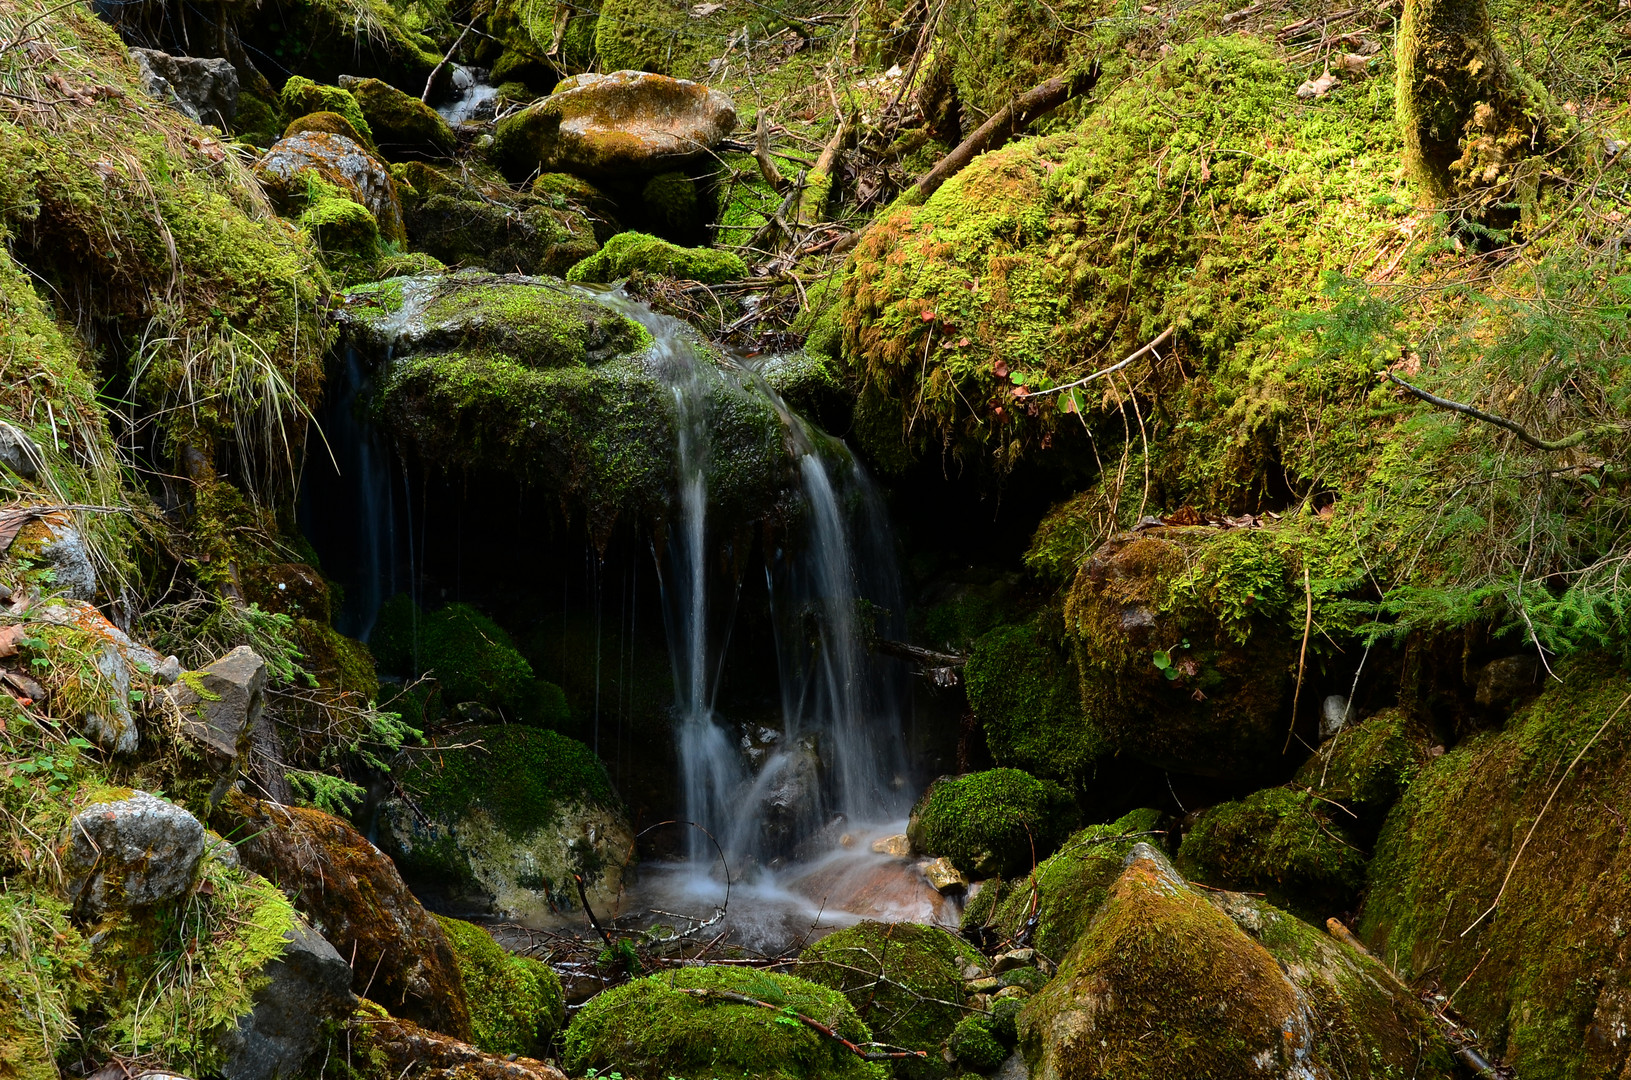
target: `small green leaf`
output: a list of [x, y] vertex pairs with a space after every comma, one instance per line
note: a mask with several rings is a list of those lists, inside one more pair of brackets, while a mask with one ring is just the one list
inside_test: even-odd
[[[1155, 650], [1152, 657], [1152, 661], [1155, 667], [1164, 671], [1170, 671], [1171, 665], [1171, 659], [1169, 654], [1164, 650]], [[1169, 678], [1174, 677], [1173, 675], [1169, 674]]]

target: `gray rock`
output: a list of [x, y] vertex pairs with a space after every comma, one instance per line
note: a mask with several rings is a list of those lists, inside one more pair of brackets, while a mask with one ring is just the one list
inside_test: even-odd
[[323, 1022], [345, 1018], [355, 1010], [357, 1000], [350, 988], [352, 973], [350, 966], [329, 942], [299, 918], [289, 933], [283, 956], [262, 971], [270, 981], [255, 994], [253, 1010], [220, 1040], [225, 1059], [220, 1073], [228, 1080], [275, 1080], [297, 1073], [323, 1044]]
[[72, 600], [94, 601], [97, 591], [97, 577], [83, 538], [63, 514], [53, 513], [38, 518], [27, 529], [42, 531], [35, 543], [32, 556], [50, 567], [53, 572], [53, 581], [48, 591]]
[[74, 626], [97, 633], [116, 645], [127, 663], [138, 672], [166, 685], [174, 683], [181, 673], [180, 659], [172, 655], [165, 658], [149, 647], [133, 640], [122, 630], [108, 620], [90, 602], [54, 598], [43, 607], [27, 609], [29, 619], [60, 626]]
[[181, 680], [166, 692], [182, 713], [183, 731], [206, 749], [218, 768], [246, 759], [249, 753], [254, 731], [264, 709], [265, 662], [248, 646], [239, 646], [201, 670]]
[[184, 809], [145, 792], [136, 791], [126, 798], [93, 804], [75, 815], [68, 827], [63, 865], [69, 879], [68, 892], [80, 916], [93, 922], [107, 912], [122, 907], [144, 907], [175, 899], [186, 893], [205, 848], [205, 829], [197, 818]]
[[1352, 717], [1352, 710], [1348, 699], [1340, 695], [1329, 695], [1322, 703], [1320, 735], [1322, 741], [1331, 738], [1337, 734]]
[[43, 453], [29, 436], [13, 424], [0, 421], [0, 463], [25, 480], [31, 481], [36, 480], [44, 463]]
[[211, 124], [226, 130], [235, 116], [240, 84], [236, 68], [228, 60], [177, 56], [151, 49], [131, 48], [131, 55], [139, 70], [144, 88], [148, 94], [196, 122]]
[[1019, 968], [1033, 965], [1035, 960], [1035, 950], [1030, 948], [1019, 948], [999, 955], [994, 959], [993, 973], [1000, 974]]
[[1023, 1057], [1018, 1051], [1013, 1051], [993, 1075], [993, 1080], [1030, 1080], [1030, 1071]]
[[1541, 670], [1538, 660], [1534, 655], [1520, 654], [1498, 659], [1487, 664], [1480, 673], [1474, 697], [1478, 705], [1486, 707], [1505, 705], [1539, 691]]
[[306, 174], [312, 173], [336, 187], [374, 214], [382, 236], [388, 240], [400, 239], [404, 234], [402, 211], [395, 184], [387, 167], [358, 143], [346, 136], [318, 131], [304, 131], [282, 139], [271, 147], [256, 165], [255, 172], [275, 204], [285, 212], [299, 207], [306, 191]]
[[107, 640], [96, 655], [95, 666], [103, 678], [108, 691], [103, 701], [103, 707], [85, 714], [81, 722], [88, 736], [104, 749], [117, 754], [133, 754], [140, 744], [139, 728], [129, 707], [130, 683], [129, 667], [116, 643]]
[[736, 128], [736, 115], [732, 99], [720, 92], [688, 80], [642, 72], [621, 71], [609, 74], [581, 74], [559, 82], [554, 93], [498, 124], [495, 148], [511, 173], [568, 172], [615, 181], [667, 171], [703, 156]]

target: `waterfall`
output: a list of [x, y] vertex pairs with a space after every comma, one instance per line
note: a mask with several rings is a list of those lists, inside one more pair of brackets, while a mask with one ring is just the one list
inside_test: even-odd
[[[846, 823], [878, 824], [904, 817], [909, 798], [903, 782], [902, 696], [864, 644], [867, 619], [888, 618], [887, 633], [898, 634], [902, 608], [893, 545], [881, 501], [864, 470], [847, 448], [794, 413], [758, 374], [744, 365], [714, 362], [689, 328], [613, 291], [596, 297], [644, 325], [654, 339], [650, 364], [671, 389], [676, 425], [676, 506], [659, 560], [676, 694], [676, 731], [685, 814], [720, 842], [733, 864], [775, 865], [840, 814]], [[708, 475], [713, 461], [708, 395], [723, 382], [769, 402], [786, 429], [791, 481], [797, 496], [793, 525], [767, 555], [765, 571], [775, 629], [783, 728], [757, 773], [751, 773], [738, 736], [716, 711], [715, 700], [733, 613], [712, 611], [709, 598], [738, 588], [711, 557], [719, 541], [710, 533]], [[688, 848], [693, 861], [708, 863], [715, 855], [708, 837], [693, 833]]]

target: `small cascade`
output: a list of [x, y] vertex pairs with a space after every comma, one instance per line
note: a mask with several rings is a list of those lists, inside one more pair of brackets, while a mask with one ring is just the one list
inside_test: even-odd
[[453, 127], [472, 120], [491, 119], [496, 107], [497, 88], [485, 82], [485, 73], [460, 65], [454, 65], [451, 83], [454, 96], [435, 110]]

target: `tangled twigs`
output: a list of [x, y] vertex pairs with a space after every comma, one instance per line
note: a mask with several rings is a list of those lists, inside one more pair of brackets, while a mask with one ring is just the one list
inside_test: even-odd
[[885, 1050], [879, 1049], [869, 1050], [865, 1047], [882, 1047], [886, 1045], [877, 1043], [857, 1044], [844, 1037], [832, 1028], [812, 1018], [785, 1007], [735, 992], [705, 988], [692, 989], [674, 987], [679, 992], [695, 997], [755, 1006], [778, 1012], [837, 1042], [863, 1060], [874, 1061], [926, 1058], [927, 1052], [899, 1049]]

